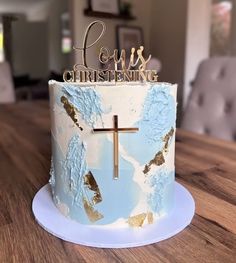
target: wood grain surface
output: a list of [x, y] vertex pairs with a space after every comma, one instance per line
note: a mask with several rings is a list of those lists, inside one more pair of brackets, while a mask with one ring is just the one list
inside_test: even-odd
[[202, 136], [180, 130], [177, 131], [176, 154], [176, 179], [192, 193], [196, 203], [196, 213], [190, 226], [180, 233], [172, 238], [153, 245], [130, 249], [99, 249], [76, 245], [61, 240], [44, 231], [35, 221], [31, 209], [32, 200], [37, 191], [48, 182], [51, 152], [50, 145], [50, 122], [48, 102], [30, 102], [11, 105], [0, 105], [0, 262], [94, 262], [98, 263], [105, 262], [191, 262], [218, 262], [223, 263], [236, 262], [236, 144], [217, 140], [206, 136]]

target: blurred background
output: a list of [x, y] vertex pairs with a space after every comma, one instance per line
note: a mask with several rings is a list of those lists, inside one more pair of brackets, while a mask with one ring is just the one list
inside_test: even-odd
[[[100, 47], [104, 45], [110, 49], [121, 48], [129, 49], [130, 46], [145, 45], [145, 55], [152, 54], [153, 59], [150, 64], [159, 71], [159, 80], [178, 84], [178, 113], [177, 126], [200, 133], [205, 133], [222, 139], [236, 140], [236, 63], [234, 57], [236, 50], [236, 0], [134, 0], [10, 0], [0, 0], [0, 103], [18, 103], [23, 101], [48, 100], [48, 92], [47, 83], [49, 79], [62, 80], [62, 74], [65, 69], [71, 69], [74, 64], [80, 61], [81, 53], [73, 51], [72, 46], [82, 46], [83, 35], [88, 24], [96, 19], [105, 21], [107, 28], [106, 34], [98, 44], [88, 52], [88, 64], [97, 67], [101, 67], [97, 58]], [[89, 42], [96, 38], [101, 30], [97, 28], [90, 36]]]

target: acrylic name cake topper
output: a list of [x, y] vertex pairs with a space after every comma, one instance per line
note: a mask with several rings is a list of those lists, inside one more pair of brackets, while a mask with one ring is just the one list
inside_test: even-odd
[[[74, 49], [82, 52], [82, 63], [75, 64], [72, 70], [65, 70], [63, 76], [64, 82], [102, 82], [106, 81], [110, 82], [137, 81], [141, 81], [158, 82], [158, 76], [156, 70], [147, 70], [147, 65], [151, 58], [151, 54], [146, 60], [143, 53], [145, 48], [142, 46], [136, 50], [135, 48], [131, 48], [129, 60], [127, 60], [127, 55], [125, 50], [123, 48], [119, 53], [118, 49], [115, 49], [112, 54], [107, 47], [101, 47], [98, 58], [100, 62], [105, 66], [113, 63], [114, 67], [113, 69], [108, 68], [99, 70], [89, 67], [87, 63], [87, 51], [92, 47], [98, 43], [105, 33], [106, 29], [105, 23], [101, 21], [93, 21], [87, 28], [85, 32], [83, 43], [83, 47], [74, 47]], [[88, 38], [90, 30], [96, 25], [101, 25], [102, 27], [101, 33], [98, 37], [92, 44], [88, 45]]]

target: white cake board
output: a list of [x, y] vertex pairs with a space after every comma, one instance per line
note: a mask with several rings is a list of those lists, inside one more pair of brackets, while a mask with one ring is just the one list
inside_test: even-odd
[[141, 228], [121, 228], [117, 229], [111, 228], [100, 228], [96, 226], [89, 226], [80, 224], [63, 216], [56, 207], [53, 202], [49, 184], [48, 184], [41, 188], [35, 196], [32, 205], [33, 212], [39, 225], [47, 231], [63, 240], [82, 245], [94, 247], [107, 248], [122, 248], [142, 246], [158, 242], [169, 238], [177, 234], [190, 224], [194, 214], [195, 208], [195, 204], [191, 195], [183, 186], [178, 183], [175, 183], [175, 207], [169, 215], [162, 218], [156, 223], [152, 225], [148, 225]]

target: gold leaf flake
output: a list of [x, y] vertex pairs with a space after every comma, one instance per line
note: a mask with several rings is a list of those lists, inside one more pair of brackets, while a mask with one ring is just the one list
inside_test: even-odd
[[159, 166], [163, 164], [164, 162], [165, 164], [165, 161], [164, 156], [162, 151], [159, 151], [151, 161], [146, 165], [145, 166], [144, 170], [143, 171], [144, 174], [147, 174], [151, 169], [151, 167], [154, 163], [154, 165]]
[[139, 214], [135, 216], [129, 217], [127, 223], [128, 221], [129, 226], [134, 227], [142, 227], [142, 226], [147, 215], [146, 213], [141, 213], [143, 214]]
[[76, 115], [76, 111], [77, 109], [73, 106], [75, 105], [71, 104], [65, 96], [62, 96], [61, 99], [62, 104], [63, 102], [63, 106], [67, 113], [79, 129], [82, 131], [84, 129], [79, 125]]
[[163, 141], [165, 144], [163, 149], [166, 153], [168, 150], [170, 140], [174, 133], [174, 128], [172, 127], [170, 131], [167, 133], [163, 139]]
[[160, 166], [165, 163], [164, 153], [167, 153], [169, 145], [170, 140], [174, 133], [174, 128], [172, 127], [170, 131], [165, 135], [163, 139], [164, 145], [161, 151], [158, 152], [155, 156], [149, 163], [145, 165], [143, 172], [145, 174], [146, 174], [151, 170], [151, 166], [153, 165]]
[[148, 212], [147, 214], [147, 218], [148, 224], [153, 224], [153, 213], [152, 212]]
[[159, 151], [151, 161], [150, 163], [152, 164], [150, 165], [154, 164], [158, 166], [162, 165], [165, 161], [163, 154], [163, 152]]
[[146, 174], [150, 171], [151, 167], [148, 163], [147, 165], [145, 165], [143, 172], [145, 174]]
[[91, 222], [95, 222], [103, 218], [104, 216], [96, 210], [93, 207], [84, 197], [83, 201], [84, 205], [84, 208], [88, 217]]
[[102, 202], [102, 198], [99, 188], [95, 179], [92, 173], [91, 172], [90, 170], [84, 177], [84, 185], [88, 187], [91, 191], [94, 191], [94, 195], [92, 199], [92, 201], [94, 205], [100, 202]]

